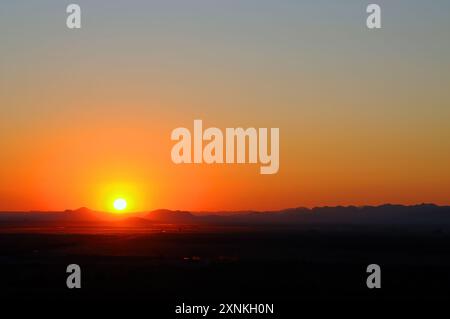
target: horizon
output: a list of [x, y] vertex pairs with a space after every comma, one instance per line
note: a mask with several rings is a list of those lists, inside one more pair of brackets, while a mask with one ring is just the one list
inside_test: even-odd
[[444, 208], [446, 207], [450, 207], [450, 205], [442, 205], [434, 203], [423, 202], [421, 203], [410, 204], [394, 203], [386, 203], [371, 205], [335, 205], [313, 206], [310, 207], [306, 206], [297, 206], [278, 208], [279, 209], [263, 210], [248, 209], [240, 210], [201, 210], [203, 211], [181, 209], [165, 208], [148, 209], [137, 211], [127, 211], [121, 212], [110, 210], [112, 211], [106, 211], [98, 210], [83, 206], [73, 209], [68, 208], [61, 210], [38, 210], [34, 209], [30, 210], [0, 210], [0, 213], [57, 213], [74, 212], [82, 210], [86, 210], [99, 213], [104, 213], [121, 216], [159, 211], [181, 212], [196, 213], [200, 214], [205, 213], [249, 213], [247, 212], [263, 213], [280, 212], [289, 210], [304, 209], [311, 210], [323, 208], [363, 208], [370, 207], [377, 208], [387, 206], [415, 207], [422, 206], [432, 206]]

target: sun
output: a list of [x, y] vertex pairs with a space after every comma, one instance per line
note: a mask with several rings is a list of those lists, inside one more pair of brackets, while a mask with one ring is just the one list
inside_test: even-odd
[[115, 199], [113, 205], [116, 210], [120, 211], [124, 210], [127, 206], [127, 204], [126, 200], [122, 198]]

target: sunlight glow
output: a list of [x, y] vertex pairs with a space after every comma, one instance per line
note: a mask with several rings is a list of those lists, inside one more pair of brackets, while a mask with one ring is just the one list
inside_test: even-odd
[[127, 207], [127, 203], [125, 199], [121, 198], [119, 198], [114, 201], [113, 205], [116, 210], [123, 210]]

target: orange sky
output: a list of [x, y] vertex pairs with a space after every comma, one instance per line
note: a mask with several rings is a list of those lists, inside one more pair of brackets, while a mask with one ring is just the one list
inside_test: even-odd
[[[398, 21], [377, 33], [370, 33], [359, 25], [353, 7], [337, 12], [321, 7], [333, 5], [266, 4], [256, 13], [240, 3], [241, 9], [222, 4], [222, 11], [207, 3], [198, 8], [181, 4], [176, 9], [159, 1], [158, 7], [148, 11], [133, 6], [124, 17], [115, 8], [107, 11], [99, 4], [85, 4], [91, 19], [80, 31], [69, 31], [60, 25], [57, 10], [50, 6], [36, 15], [11, 3], [0, 21], [0, 29], [6, 32], [2, 46], [0, 110], [0, 143], [2, 159], [0, 169], [0, 210], [59, 210], [83, 206], [109, 211], [114, 198], [121, 196], [128, 200], [129, 210], [143, 210], [160, 208], [198, 210], [273, 209], [298, 206], [431, 202], [450, 205], [450, 72], [449, 66], [450, 47], [442, 32], [450, 19], [441, 11], [430, 11], [436, 24], [418, 25], [407, 19], [405, 10], [394, 4], [390, 8]], [[259, 175], [259, 165], [174, 165], [171, 160], [171, 131], [179, 126], [192, 129], [193, 119], [202, 119], [205, 127], [280, 127], [280, 171], [274, 175]], [[19, 12], [27, 17], [25, 25], [16, 18]], [[336, 16], [323, 17], [323, 12], [335, 12]], [[413, 8], [420, 11], [422, 4], [414, 2]], [[269, 16], [273, 24], [267, 25]]]

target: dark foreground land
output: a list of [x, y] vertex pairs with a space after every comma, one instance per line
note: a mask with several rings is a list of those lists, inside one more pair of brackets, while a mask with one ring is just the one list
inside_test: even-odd
[[[156, 304], [172, 314], [176, 305], [184, 302], [198, 304], [234, 302], [280, 303], [294, 305], [312, 301], [338, 300], [344, 302], [390, 300], [450, 300], [450, 231], [433, 227], [416, 229], [384, 226], [309, 226], [303, 227], [215, 228], [202, 227], [187, 231], [179, 230], [134, 233], [128, 230], [115, 233], [96, 233], [92, 231], [82, 234], [19, 232], [0, 234], [0, 297], [3, 302], [10, 300], [41, 300], [50, 302], [67, 300], [120, 302], [131, 301], [148, 305]], [[373, 263], [380, 264], [382, 271], [382, 288], [369, 290], [366, 285], [366, 266]], [[69, 290], [66, 286], [66, 267], [70, 264], [79, 264], [82, 270], [82, 288]]]

